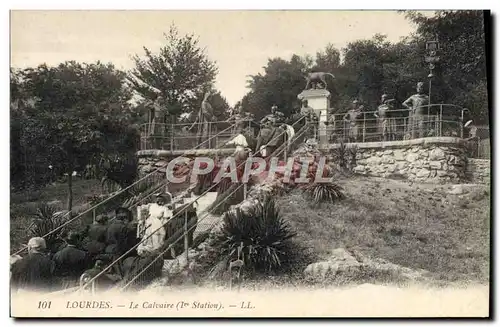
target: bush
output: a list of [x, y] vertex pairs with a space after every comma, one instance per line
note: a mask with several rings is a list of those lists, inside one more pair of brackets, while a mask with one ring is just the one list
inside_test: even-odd
[[[56, 214], [56, 207], [45, 204], [42, 204], [37, 207], [31, 224], [28, 229], [30, 237], [42, 237], [67, 222], [70, 218], [66, 211]], [[65, 226], [57, 231], [45, 237], [44, 237], [48, 249], [54, 252], [54, 248], [59, 243], [61, 239], [68, 231], [69, 226]]]
[[323, 203], [324, 202], [333, 203], [343, 198], [344, 195], [340, 186], [332, 182], [333, 183], [313, 183], [307, 184], [302, 188], [308, 196], [312, 199], [315, 204]]
[[244, 270], [254, 272], [275, 272], [283, 267], [283, 262], [287, 261], [287, 257], [294, 254], [289, 252], [292, 250], [291, 239], [296, 235], [282, 217], [273, 199], [268, 197], [247, 212], [243, 212], [239, 207], [224, 214], [224, 224], [220, 234], [216, 236], [213, 246], [215, 251], [218, 253], [217, 266], [223, 265], [227, 268], [229, 262], [238, 259], [238, 253], [240, 250], [240, 258], [244, 263]]

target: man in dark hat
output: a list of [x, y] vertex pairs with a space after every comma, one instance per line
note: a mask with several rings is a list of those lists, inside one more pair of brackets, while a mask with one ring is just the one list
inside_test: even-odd
[[110, 274], [107, 272], [100, 274], [104, 269], [106, 265], [103, 260], [96, 260], [94, 267], [85, 271], [82, 275], [80, 281], [82, 286], [98, 275], [100, 275], [96, 278], [93, 283], [96, 289], [107, 289], [113, 286], [120, 278], [120, 276]]
[[87, 252], [76, 248], [79, 241], [79, 236], [77, 233], [70, 231], [65, 239], [67, 246], [54, 254], [53, 259], [55, 266], [55, 276], [62, 278], [63, 288], [76, 286], [79, 278], [82, 273], [91, 266], [91, 259]]
[[88, 226], [86, 240], [85, 238], [83, 249], [87, 251], [91, 257], [103, 253], [106, 247], [106, 242], [108, 223], [108, 215], [99, 215], [95, 218], [95, 222], [91, 225]]
[[[106, 240], [107, 244], [105, 251], [105, 253], [110, 255], [113, 261], [114, 261], [127, 252], [133, 247], [132, 243], [136, 240], [136, 231], [133, 231], [130, 225], [131, 223], [131, 212], [126, 208], [120, 207], [115, 210], [115, 218], [108, 227]], [[114, 267], [115, 272], [122, 275], [121, 266], [121, 262]], [[134, 250], [126, 256], [135, 255]]]
[[127, 236], [128, 232], [127, 229], [127, 225], [130, 220], [129, 217], [129, 212], [127, 208], [120, 207], [115, 210], [115, 218], [108, 227], [106, 240], [108, 245], [106, 249], [106, 253], [119, 254], [123, 254], [126, 250]]
[[28, 241], [28, 255], [14, 263], [11, 268], [11, 285], [13, 290], [24, 289], [34, 291], [51, 291], [54, 287], [54, 264], [46, 254], [46, 243], [44, 239], [40, 237], [34, 237]]

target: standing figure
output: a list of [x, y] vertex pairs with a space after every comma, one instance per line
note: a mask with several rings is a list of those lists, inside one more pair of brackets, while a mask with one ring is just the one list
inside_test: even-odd
[[99, 254], [103, 253], [106, 246], [107, 229], [108, 217], [105, 215], [99, 215], [95, 218], [95, 222], [91, 225], [88, 226], [87, 232], [87, 236], [84, 241], [83, 249], [88, 252], [90, 256], [95, 256]]
[[[210, 91], [205, 93], [197, 119], [188, 130], [189, 131], [194, 127], [196, 123], [198, 123], [198, 127], [197, 131], [196, 140], [197, 145], [203, 142], [208, 140], [209, 136], [210, 122], [214, 120], [214, 116], [213, 109], [211, 105], [208, 101], [209, 96], [212, 95]], [[197, 148], [204, 149], [208, 148], [207, 141], [201, 145]]]
[[70, 231], [66, 239], [67, 246], [61, 250], [54, 254], [53, 260], [55, 264], [55, 276], [59, 277], [62, 284], [63, 288], [67, 288], [76, 286], [82, 273], [91, 267], [92, 260], [87, 252], [77, 248], [77, 245], [79, 240], [78, 234]]
[[44, 239], [40, 237], [30, 238], [28, 245], [28, 255], [25, 257], [15, 262], [12, 266], [11, 285], [14, 290], [20, 290], [21, 289], [33, 291], [50, 291], [54, 289], [54, 278], [53, 276], [55, 267], [53, 262], [46, 253], [46, 243]]
[[359, 105], [358, 100], [354, 100], [352, 109], [347, 112], [344, 116], [343, 119], [349, 124], [348, 129], [348, 139], [350, 143], [352, 141], [356, 143], [359, 139], [360, 130], [359, 127], [360, 120], [361, 120], [363, 115], [362, 110], [363, 107]]
[[278, 111], [278, 107], [274, 104], [271, 108], [271, 113], [267, 115], [263, 118], [261, 119], [260, 124], [271, 128], [278, 127], [283, 123], [284, 119], [284, 115], [282, 112]]
[[247, 120], [244, 114], [241, 106], [237, 106], [234, 111], [230, 118], [227, 121], [235, 124], [232, 133], [233, 137], [240, 134], [243, 134], [244, 131], [246, 126], [245, 125], [245, 121]]
[[152, 102], [150, 102], [149, 125], [148, 135], [153, 139], [153, 145], [152, 143], [153, 148], [161, 148], [161, 144], [162, 140], [166, 133], [166, 125], [164, 125], [165, 121], [165, 112], [162, 107], [164, 103], [164, 98], [160, 95]]
[[392, 108], [391, 103], [395, 99], [388, 99], [387, 94], [383, 94], [381, 98], [381, 103], [378, 107], [374, 115], [377, 119], [378, 132], [381, 136], [383, 141], [393, 140], [394, 133], [393, 126], [390, 116], [390, 112], [389, 112]]
[[337, 137], [336, 132], [337, 124], [335, 115], [336, 111], [334, 108], [330, 108], [328, 112], [328, 117], [326, 123], [325, 121], [325, 125], [327, 125], [327, 133], [329, 142], [336, 142]]
[[314, 109], [308, 105], [308, 101], [307, 100], [303, 100], [302, 102], [301, 113], [305, 118], [307, 125], [308, 123], [308, 128], [306, 134], [307, 139], [311, 138], [316, 138], [316, 134], [318, 122], [319, 122], [319, 118]]
[[423, 94], [423, 82], [417, 82], [417, 93], [411, 96], [401, 104], [406, 108], [410, 109], [409, 122], [409, 127], [411, 131], [411, 136], [413, 139], [417, 137], [421, 138], [425, 136], [425, 117], [426, 107], [429, 103], [429, 99], [428, 95]]
[[[286, 141], [286, 133], [280, 128], [283, 124], [285, 119], [284, 114], [279, 111], [278, 110], [276, 105], [273, 105], [271, 109], [271, 113], [262, 118], [260, 122], [261, 126], [257, 140], [257, 145], [254, 153], [267, 156], [267, 152], [272, 153], [278, 147]], [[267, 150], [260, 149], [265, 146]]]
[[[115, 210], [115, 220], [108, 226], [106, 239], [108, 244], [105, 250], [106, 254], [110, 255], [113, 261], [114, 261], [127, 252], [130, 248], [132, 235], [135, 237], [129, 226], [130, 218], [130, 214], [129, 210], [123, 207], [120, 207]], [[123, 260], [121, 260], [113, 266], [114, 271], [118, 274], [123, 276], [123, 273], [121, 265]], [[128, 254], [132, 256], [132, 253]]]

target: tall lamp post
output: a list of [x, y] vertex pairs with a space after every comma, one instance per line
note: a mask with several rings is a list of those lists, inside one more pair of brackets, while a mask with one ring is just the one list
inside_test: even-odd
[[428, 76], [429, 80], [429, 105], [431, 105], [431, 97], [432, 81], [433, 76], [434, 78], [433, 70], [435, 69], [435, 65], [439, 62], [440, 58], [438, 55], [439, 46], [439, 42], [437, 41], [427, 41], [426, 44], [426, 50], [427, 54], [425, 58], [426, 63], [428, 63], [430, 72]]

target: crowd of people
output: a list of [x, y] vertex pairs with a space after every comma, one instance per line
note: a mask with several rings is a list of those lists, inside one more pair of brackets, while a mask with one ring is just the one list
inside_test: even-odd
[[79, 286], [82, 274], [93, 277], [98, 274], [111, 263], [123, 256], [118, 263], [114, 265], [96, 279], [96, 285], [104, 287], [110, 286], [124, 278], [126, 274], [121, 263], [129, 257], [138, 256], [135, 246], [140, 242], [137, 231], [137, 223], [133, 221], [132, 212], [126, 208], [120, 207], [115, 210], [114, 218], [110, 219], [107, 215], [100, 215], [96, 217], [94, 222], [80, 232], [70, 231], [63, 239], [62, 244], [47, 244], [45, 239], [41, 237], [35, 237], [30, 239], [27, 245], [28, 254], [23, 257], [17, 257], [11, 258], [11, 287], [15, 290], [54, 291]]

